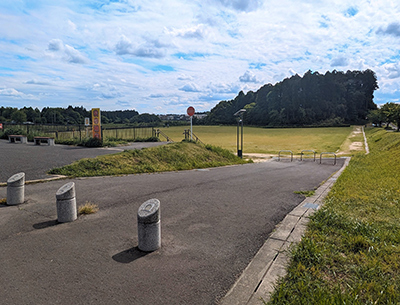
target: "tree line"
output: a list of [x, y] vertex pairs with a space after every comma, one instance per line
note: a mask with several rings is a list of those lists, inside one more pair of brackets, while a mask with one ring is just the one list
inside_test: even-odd
[[[56, 108], [44, 107], [41, 111], [38, 108], [26, 107], [20, 109], [16, 108], [2, 106], [0, 109], [0, 122], [29, 123], [39, 124], [76, 125], [80, 125], [84, 124], [84, 118], [91, 118], [91, 111], [81, 106], [77, 107], [68, 106], [67, 108]], [[162, 121], [155, 115], [146, 113], [140, 114], [135, 110], [118, 110], [116, 111], [101, 111], [101, 119], [103, 124], [107, 124], [111, 123], [118, 124], [149, 125], [157, 125]]]
[[400, 104], [397, 104], [392, 102], [388, 102], [380, 107], [379, 109], [371, 110], [368, 116], [369, 121], [379, 127], [381, 127], [383, 123], [384, 125], [385, 123], [387, 128], [392, 123], [396, 125], [397, 127], [397, 131], [399, 131], [400, 129]]
[[373, 101], [373, 93], [378, 87], [376, 75], [372, 70], [341, 72], [335, 70], [324, 74], [308, 71], [302, 77], [297, 74], [273, 85], [268, 83], [255, 92], [249, 91], [246, 95], [241, 91], [235, 99], [228, 101], [222, 101], [213, 108], [206, 120], [208, 124], [236, 124], [234, 113], [243, 108], [247, 110], [244, 117], [245, 122], [252, 125], [265, 126], [337, 126], [344, 124], [365, 124], [369, 111], [376, 109], [376, 105]]

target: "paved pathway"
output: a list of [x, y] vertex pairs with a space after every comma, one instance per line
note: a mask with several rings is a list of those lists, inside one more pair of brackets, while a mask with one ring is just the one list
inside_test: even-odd
[[[340, 159], [335, 167], [329, 160], [321, 165], [310, 161], [280, 162], [276, 161], [208, 169], [166, 173], [75, 179], [78, 205], [90, 201], [96, 203], [100, 209], [97, 214], [79, 217], [74, 223], [56, 224], [55, 193], [67, 180], [26, 185], [26, 203], [19, 206], [0, 206], [0, 260], [2, 264], [0, 298], [6, 304], [215, 304], [221, 302], [251, 261], [257, 260], [256, 254], [268, 239], [274, 229], [303, 199], [293, 191], [314, 189], [342, 166], [344, 160]], [[137, 229], [136, 216], [139, 205], [150, 198], [156, 198], [161, 201], [162, 233], [162, 249], [146, 254], [137, 250]], [[0, 187], [0, 198], [6, 197], [6, 187]], [[253, 287], [248, 285], [248, 299], [252, 298]], [[258, 271], [264, 275], [267, 271], [264, 266]]]

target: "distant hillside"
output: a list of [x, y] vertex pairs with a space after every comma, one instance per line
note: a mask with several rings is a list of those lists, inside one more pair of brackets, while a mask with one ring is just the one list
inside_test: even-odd
[[378, 88], [376, 75], [372, 70], [339, 72], [335, 70], [322, 75], [316, 72], [307, 71], [302, 78], [297, 74], [274, 85], [266, 84], [256, 92], [250, 91], [246, 94], [241, 91], [235, 99], [228, 101], [222, 101], [212, 109], [207, 119], [207, 124], [235, 124], [236, 120], [233, 114], [241, 108], [247, 109], [244, 120], [248, 124], [266, 126], [297, 126], [314, 125], [337, 126], [343, 124], [361, 124], [365, 122], [368, 111], [378, 108], [373, 101], [373, 93]]

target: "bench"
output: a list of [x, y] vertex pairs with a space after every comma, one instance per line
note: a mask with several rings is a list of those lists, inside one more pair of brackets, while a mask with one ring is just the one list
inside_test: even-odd
[[8, 136], [9, 140], [9, 143], [27, 143], [27, 136], [21, 135], [10, 135]]
[[50, 146], [54, 146], [55, 145], [54, 142], [54, 138], [48, 137], [34, 137], [34, 144], [37, 145], [46, 144]]

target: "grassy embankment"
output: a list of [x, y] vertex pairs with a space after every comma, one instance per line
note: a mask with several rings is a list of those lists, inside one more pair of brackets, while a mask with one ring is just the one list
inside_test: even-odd
[[339, 178], [325, 201], [324, 207], [313, 215], [309, 224], [307, 232], [299, 245], [293, 248], [287, 276], [282, 279], [276, 289], [269, 304], [400, 304], [400, 217], [400, 133], [388, 132], [381, 129], [366, 130], [371, 151], [368, 155], [358, 154], [353, 157], [349, 165]]
[[[303, 150], [314, 150], [318, 152], [336, 152], [353, 129], [353, 127], [307, 128], [266, 128], [248, 127], [244, 126], [244, 145], [243, 150], [244, 154], [249, 153], [258, 153], [277, 154], [281, 150], [291, 150], [294, 154], [298, 154]], [[203, 143], [220, 146], [236, 153], [237, 145], [237, 133], [236, 126], [193, 126], [193, 133], [197, 135]], [[176, 126], [178, 127], [163, 128], [159, 129], [176, 141], [181, 141], [183, 137], [183, 131], [191, 126]]]
[[110, 155], [99, 156], [91, 159], [83, 159], [66, 166], [59, 168], [53, 169], [48, 173], [75, 177], [133, 174], [193, 169], [248, 163], [248, 162], [237, 157], [227, 150], [215, 146], [207, 145], [206, 146], [189, 142], [180, 142], [161, 146], [139, 150], [127, 150], [123, 152]]

